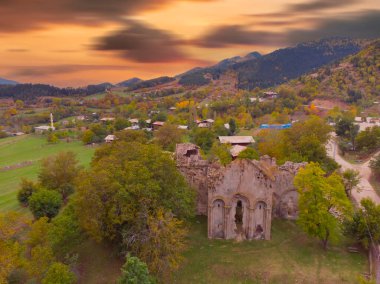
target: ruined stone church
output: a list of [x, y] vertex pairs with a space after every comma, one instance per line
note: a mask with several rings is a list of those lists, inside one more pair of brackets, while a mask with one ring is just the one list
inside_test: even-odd
[[203, 159], [200, 154], [199, 147], [193, 144], [187, 143], [176, 145], [176, 159], [177, 167], [187, 180], [191, 186], [197, 190], [197, 214], [208, 216], [208, 238], [235, 239], [239, 240], [264, 239], [271, 239], [271, 222], [273, 217], [292, 219], [296, 218], [298, 209], [297, 192], [293, 184], [294, 177], [300, 167], [304, 166], [304, 163], [296, 163], [288, 162], [281, 166], [277, 166], [275, 160], [267, 156], [262, 157], [259, 161], [255, 160], [239, 159], [235, 160], [225, 167], [216, 162], [210, 162]]

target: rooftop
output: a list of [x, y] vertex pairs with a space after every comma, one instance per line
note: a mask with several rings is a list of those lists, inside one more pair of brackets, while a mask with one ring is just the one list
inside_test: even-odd
[[254, 143], [255, 141], [252, 136], [218, 136], [220, 143], [225, 144], [247, 144]]

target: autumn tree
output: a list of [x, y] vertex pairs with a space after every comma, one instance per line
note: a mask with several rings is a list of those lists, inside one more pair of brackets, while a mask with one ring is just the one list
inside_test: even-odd
[[53, 262], [49, 267], [43, 279], [42, 280], [42, 284], [71, 284], [76, 283], [76, 277], [74, 273], [72, 272], [68, 266], [62, 263], [58, 262]]
[[[159, 210], [169, 213], [175, 214], [176, 218], [183, 220], [194, 214], [194, 191], [188, 187], [183, 177], [177, 170], [174, 162], [168, 154], [164, 153], [155, 145], [146, 145], [134, 142], [128, 143], [119, 141], [110, 145], [105, 145], [96, 152], [93, 160], [91, 169], [82, 173], [78, 181], [76, 196], [76, 210], [81, 226], [90, 236], [99, 241], [104, 240], [116, 241], [121, 240], [125, 243], [130, 244], [130, 239], [137, 240], [133, 245], [135, 253], [151, 267], [150, 258], [141, 257], [145, 239], [145, 230], [154, 226], [149, 216], [160, 217]], [[169, 236], [166, 240], [157, 238], [155, 244], [158, 249], [163, 249], [166, 245], [165, 241], [170, 241]], [[135, 234], [129, 239], [123, 232], [132, 229]], [[173, 224], [172, 231], [176, 232]], [[150, 246], [151, 251], [155, 248]]]
[[42, 160], [40, 172], [38, 178], [42, 186], [50, 190], [54, 190], [60, 193], [64, 201], [74, 190], [74, 180], [78, 175], [81, 169], [78, 165], [78, 160], [76, 159], [76, 155], [72, 152], [62, 152], [58, 154], [58, 155], [46, 158], [47, 159]]
[[183, 137], [184, 131], [180, 129], [178, 129], [178, 126], [172, 124], [166, 123], [159, 130], [155, 132], [154, 136], [157, 142], [164, 150], [173, 151], [174, 151], [176, 144], [180, 143], [183, 141]]
[[27, 225], [27, 221], [24, 217], [17, 213], [13, 212], [2, 213], [0, 212], [0, 276], [0, 283], [8, 283], [7, 279], [12, 271], [22, 265], [21, 252], [22, 254], [22, 247], [17, 240], [16, 236], [20, 233], [21, 229]]
[[174, 162], [169, 155], [165, 154], [156, 145], [145, 145], [134, 142], [129, 143], [123, 142], [117, 142], [110, 145], [105, 145], [96, 151], [90, 170], [84, 172], [78, 180], [77, 199], [77, 211], [80, 222], [85, 230], [96, 239], [116, 239], [120, 237], [122, 228], [135, 223], [139, 215], [154, 211], [161, 207], [176, 214], [179, 218], [185, 218], [192, 215], [194, 202], [194, 192], [187, 185], [183, 177], [177, 170]]
[[297, 222], [300, 226], [308, 235], [319, 238], [322, 242], [325, 250], [329, 240], [337, 238], [342, 224], [341, 219], [347, 215], [351, 208], [351, 205], [346, 195], [343, 183], [341, 178], [338, 174], [334, 173], [325, 178], [325, 173], [317, 163], [310, 162], [305, 168], [300, 169], [294, 180], [294, 184], [298, 190], [299, 198], [299, 216]]
[[126, 229], [123, 233], [123, 240], [126, 247], [139, 256], [142, 260], [148, 264], [149, 270], [161, 280], [166, 283], [169, 282], [171, 273], [178, 268], [182, 258], [181, 254], [184, 249], [184, 245], [183, 241], [187, 232], [183, 225], [183, 222], [174, 217], [171, 212], [167, 212], [163, 209], [159, 208], [156, 213], [140, 217], [148, 219], [146, 220], [141, 220], [141, 224], [146, 224], [146, 227], [141, 229], [141, 226], [133, 226]]
[[85, 130], [82, 134], [82, 142], [87, 145], [88, 144], [94, 143], [95, 141], [94, 142], [95, 137], [95, 133], [92, 131], [88, 129], [89, 130]]

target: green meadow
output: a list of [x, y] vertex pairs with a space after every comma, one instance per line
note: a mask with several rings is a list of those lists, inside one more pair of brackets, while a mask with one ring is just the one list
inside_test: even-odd
[[45, 136], [31, 135], [24, 135], [24, 136], [4, 138], [0, 140], [0, 211], [11, 210], [25, 210], [19, 206], [16, 198], [21, 177], [36, 180], [38, 173], [41, 159], [51, 156], [63, 151], [71, 151], [77, 154], [77, 157], [81, 165], [89, 165], [95, 148], [85, 146], [79, 141], [74, 141], [69, 143], [61, 141], [56, 144], [47, 144]]
[[344, 239], [339, 243], [331, 245], [328, 250], [324, 251], [319, 240], [306, 236], [293, 221], [274, 219], [272, 223], [272, 239], [268, 241], [247, 241], [239, 243], [227, 240], [208, 240], [207, 235], [207, 221], [205, 217], [198, 217], [191, 225], [188, 237], [188, 248], [184, 255], [184, 261], [179, 269], [174, 275], [173, 283], [217, 283], [221, 284], [226, 283], [277, 283], [281, 284], [292, 283], [323, 283], [327, 284], [344, 283], [358, 283], [357, 279], [360, 274], [368, 273], [368, 261], [366, 253], [362, 251], [358, 253], [349, 253], [346, 248], [351, 244]]

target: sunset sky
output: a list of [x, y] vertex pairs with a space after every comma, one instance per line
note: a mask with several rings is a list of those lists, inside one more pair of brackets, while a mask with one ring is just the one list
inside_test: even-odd
[[163, 75], [174, 75], [197, 66], [211, 65], [222, 59], [255, 51], [265, 54], [279, 48], [293, 45], [299, 42], [333, 36], [367, 37], [371, 38], [380, 37], [380, 0], [297, 0], [293, 1], [275, 0], [97, 0], [0, 0], [1, 77], [21, 82], [46, 83], [62, 86], [77, 86], [105, 82], [116, 83], [131, 77], [147, 79]]

